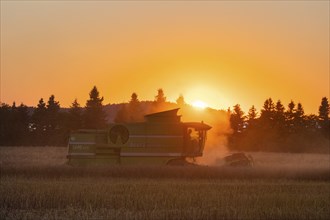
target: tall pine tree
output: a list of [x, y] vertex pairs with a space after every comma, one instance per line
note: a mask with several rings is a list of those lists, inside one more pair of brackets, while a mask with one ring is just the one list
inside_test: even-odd
[[143, 117], [141, 108], [140, 107], [140, 102], [136, 93], [134, 91], [131, 96], [131, 100], [129, 102], [128, 106], [129, 122], [136, 122], [143, 121]]
[[324, 133], [325, 133], [328, 138], [330, 138], [330, 124], [329, 115], [330, 109], [328, 99], [325, 97], [323, 97], [321, 103], [321, 105], [319, 107], [319, 114], [318, 119], [319, 117], [319, 122]]
[[176, 100], [177, 105], [181, 108], [185, 105], [185, 101], [183, 95], [181, 94]]
[[83, 123], [82, 114], [82, 109], [80, 105], [77, 100], [76, 98], [72, 103], [69, 110], [69, 129], [71, 130], [75, 130], [81, 128], [82, 128]]
[[22, 146], [20, 145], [25, 145], [26, 143], [29, 139], [29, 127], [30, 117], [28, 113], [28, 107], [22, 103], [21, 104], [21, 105], [12, 109], [12, 113], [11, 113], [13, 118], [12, 122], [15, 130], [14, 131], [14, 143], [17, 147], [17, 145]]
[[51, 134], [57, 127], [58, 129], [59, 121], [59, 115], [60, 105], [58, 101], [55, 101], [55, 96], [53, 95], [51, 95], [47, 103], [47, 109], [46, 109], [48, 125], [47, 124], [48, 130]]
[[45, 145], [47, 141], [48, 137], [47, 139], [47, 110], [46, 105], [43, 99], [44, 98], [41, 98], [38, 103], [37, 108], [35, 108], [32, 116], [32, 120], [33, 140], [33, 144], [40, 145]]
[[276, 103], [275, 108], [274, 118], [274, 122], [277, 127], [282, 130], [285, 128], [285, 108], [280, 100], [279, 99]]
[[254, 105], [253, 104], [249, 110], [247, 118], [248, 118], [248, 125], [250, 128], [254, 126], [256, 123], [258, 113]]
[[10, 134], [10, 130], [9, 130], [11, 122], [10, 119], [11, 112], [11, 108], [8, 104], [2, 103], [0, 103], [0, 145], [5, 146], [5, 145], [9, 145], [10, 141], [9, 138]]
[[86, 103], [86, 107], [84, 117], [85, 125], [83, 125], [87, 128], [94, 129], [100, 129], [105, 128], [106, 124], [105, 114], [103, 110], [103, 105], [102, 103], [104, 99], [103, 97], [100, 97], [98, 89], [97, 89], [95, 85], [90, 92], [89, 94], [90, 98]]
[[159, 88], [161, 89], [158, 89], [158, 93], [155, 97], [155, 101], [157, 104], [161, 104], [166, 102], [166, 97], [165, 97], [163, 89]]
[[329, 115], [330, 109], [328, 99], [325, 97], [323, 97], [321, 103], [321, 105], [319, 107], [319, 120], [322, 121], [329, 121]]
[[305, 125], [305, 118], [304, 111], [303, 107], [301, 103], [299, 103], [298, 102], [297, 107], [295, 111], [294, 118], [294, 125], [296, 129], [303, 129]]
[[234, 108], [232, 113], [230, 117], [231, 126], [234, 131], [234, 133], [239, 133], [243, 131], [244, 123], [244, 118], [245, 120], [244, 113], [241, 109], [240, 105], [238, 104], [232, 107]]
[[264, 103], [263, 108], [261, 111], [260, 120], [264, 128], [272, 128], [274, 125], [275, 107], [273, 100], [270, 98], [268, 98]]

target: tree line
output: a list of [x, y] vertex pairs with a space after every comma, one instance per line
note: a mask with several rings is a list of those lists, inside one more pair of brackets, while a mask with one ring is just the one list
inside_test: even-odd
[[[95, 85], [90, 92], [89, 97], [84, 107], [80, 106], [76, 98], [72, 103], [69, 109], [61, 108], [59, 101], [56, 101], [54, 95], [50, 96], [46, 103], [42, 97], [38, 102], [37, 106], [32, 108], [22, 104], [17, 107], [15, 101], [11, 106], [5, 103], [0, 103], [0, 146], [63, 146], [67, 145], [70, 131], [80, 129], [102, 129], [106, 128], [108, 123], [112, 121], [119, 123], [143, 121], [143, 116], [149, 113], [176, 107], [173, 103], [166, 102], [166, 98], [162, 89], [159, 89], [154, 101], [148, 101], [140, 102], [137, 97], [137, 93], [133, 93], [131, 99], [128, 104], [117, 104], [122, 107], [116, 112], [116, 116], [113, 120], [106, 118], [110, 112], [105, 111], [107, 106], [102, 105], [104, 98], [100, 96], [98, 89]], [[143, 107], [139, 104], [143, 102]]]
[[228, 109], [230, 116], [230, 121], [233, 132], [229, 139], [229, 147], [234, 150], [267, 151], [296, 152], [329, 152], [329, 137], [330, 133], [329, 112], [329, 103], [327, 98], [323, 96], [319, 108], [318, 115], [313, 114], [307, 115], [304, 113], [304, 109], [301, 103], [290, 102], [286, 108], [279, 99], [276, 103], [269, 97], [264, 103], [259, 114], [253, 105], [246, 115], [242, 110], [239, 104], [234, 105], [232, 110]]
[[61, 109], [59, 101], [55, 101], [55, 96], [51, 95], [46, 104], [43, 98], [40, 99], [36, 107], [32, 109], [23, 104], [16, 106], [15, 102], [10, 106], [4, 103], [1, 103], [0, 110], [0, 145], [5, 146], [38, 145], [66, 146], [71, 129], [72, 130], [83, 128], [101, 129], [106, 127], [106, 115], [103, 109], [103, 97], [100, 97], [99, 93], [95, 85], [89, 94], [90, 98], [86, 101], [86, 105], [83, 109], [75, 98], [69, 109]]
[[[103, 105], [104, 98], [100, 96], [98, 89], [94, 85], [83, 108], [75, 98], [69, 108], [61, 108], [59, 101], [55, 101], [55, 96], [51, 95], [46, 103], [42, 97], [34, 108], [22, 104], [17, 107], [15, 101], [11, 106], [1, 102], [0, 109], [0, 146], [28, 146], [40, 145], [63, 146], [67, 145], [70, 131], [78, 129], [105, 129], [110, 122], [121, 123], [142, 122], [144, 114], [180, 107], [188, 110], [192, 107], [186, 103], [181, 94], [175, 103], [167, 102], [163, 89], [159, 89], [153, 101], [139, 101], [137, 93], [132, 93], [130, 100], [126, 103], [116, 104], [113, 109]], [[328, 148], [330, 131], [329, 120], [329, 106], [328, 99], [324, 96], [319, 107], [318, 115], [306, 115], [301, 103], [296, 104], [291, 100], [286, 109], [279, 99], [275, 104], [271, 98], [267, 99], [259, 113], [253, 105], [245, 115], [239, 104], [235, 105], [232, 110], [228, 109], [227, 114], [232, 130], [229, 136], [229, 146], [230, 150], [259, 151], [281, 151], [292, 152], [321, 151]]]

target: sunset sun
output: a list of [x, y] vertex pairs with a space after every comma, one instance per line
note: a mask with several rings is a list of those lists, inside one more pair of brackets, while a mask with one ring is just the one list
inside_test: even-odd
[[193, 107], [197, 108], [198, 109], [204, 109], [208, 106], [207, 105], [205, 102], [198, 100], [197, 100], [192, 103]]

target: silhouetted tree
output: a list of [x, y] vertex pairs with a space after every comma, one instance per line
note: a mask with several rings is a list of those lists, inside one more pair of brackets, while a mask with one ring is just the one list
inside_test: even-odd
[[248, 112], [248, 117], [247, 115], [248, 120], [248, 123], [249, 127], [253, 127], [255, 125], [257, 118], [258, 113], [254, 105], [252, 105]]
[[90, 98], [86, 103], [86, 107], [84, 116], [85, 120], [85, 125], [83, 125], [87, 128], [96, 129], [100, 129], [105, 127], [106, 125], [105, 114], [103, 111], [103, 105], [102, 103], [104, 99], [103, 97], [99, 98], [99, 92], [96, 87], [97, 86], [94, 86], [89, 94]]
[[266, 118], [272, 119], [275, 109], [275, 107], [273, 102], [271, 98], [270, 98], [266, 100], [265, 101], [263, 107], [263, 109], [261, 111], [261, 117], [265, 117]]
[[328, 99], [325, 97], [323, 97], [321, 103], [321, 104], [319, 108], [319, 119], [322, 121], [328, 121], [329, 119], [329, 115], [330, 109]]
[[0, 103], [0, 145], [5, 145], [9, 146], [14, 145], [23, 145], [27, 141], [29, 134], [29, 128], [28, 130], [29, 122], [29, 117], [28, 112], [26, 106], [22, 104], [17, 107], [15, 102], [13, 102], [12, 107], [4, 103]]
[[71, 130], [75, 130], [81, 128], [82, 128], [83, 124], [83, 120], [82, 116], [83, 114], [82, 109], [80, 105], [77, 100], [76, 98], [72, 103], [69, 110], [69, 129]]
[[53, 132], [58, 125], [59, 121], [59, 115], [60, 105], [58, 101], [55, 101], [55, 96], [53, 95], [52, 94], [49, 98], [47, 105], [46, 114], [47, 112], [47, 124], [48, 122], [47, 128], [49, 132]]
[[285, 108], [279, 99], [276, 103], [275, 108], [275, 113], [278, 117], [279, 116], [284, 119], [285, 115], [284, 117], [285, 109]]
[[21, 104], [21, 105], [12, 109], [12, 116], [13, 120], [12, 121], [14, 128], [13, 132], [14, 140], [14, 145], [24, 145], [29, 139], [29, 127], [30, 117], [28, 111], [28, 107], [22, 103]]
[[0, 107], [0, 144], [4, 146], [4, 145], [8, 145], [10, 141], [9, 140], [10, 133], [9, 128], [11, 123], [10, 118], [10, 107], [9, 105], [4, 103], [0, 103], [1, 104]]
[[235, 133], [239, 133], [243, 131], [244, 122], [245, 116], [244, 118], [244, 113], [241, 109], [240, 105], [239, 104], [235, 104], [237, 105], [233, 106], [233, 111], [230, 117], [230, 120], [231, 126]]
[[161, 89], [158, 89], [158, 93], [155, 97], [155, 102], [159, 104], [161, 103], [165, 103], [166, 102], [166, 98], [164, 94], [163, 89], [159, 88]]
[[[7, 104], [3, 103], [1, 104], [0, 115], [0, 141], [2, 145], [12, 145], [12, 130], [13, 126], [12, 117], [12, 107]], [[15, 105], [14, 102], [13, 105]]]
[[263, 107], [261, 111], [260, 120], [264, 128], [270, 128], [274, 126], [274, 122], [275, 106], [273, 100], [271, 98], [267, 98], [269, 99], [265, 100]]
[[167, 102], [166, 101], [166, 97], [165, 97], [163, 89], [159, 88], [161, 89], [158, 89], [157, 94], [155, 97], [155, 99], [152, 106], [151, 107], [150, 111], [152, 112], [156, 112], [160, 111], [167, 110], [168, 107], [169, 109], [169, 106]]
[[248, 115], [248, 119], [249, 121], [254, 120], [256, 119], [258, 114], [256, 109], [254, 105], [252, 105], [252, 106], [249, 110]]
[[296, 113], [295, 111], [295, 116], [296, 118], [300, 118], [304, 116], [304, 111], [303, 107], [301, 103], [298, 103], [297, 106]]
[[140, 102], [136, 93], [132, 93], [131, 98], [128, 104], [123, 104], [119, 111], [117, 113], [115, 118], [115, 122], [118, 123], [126, 123], [139, 122], [143, 121], [143, 114], [142, 110], [140, 106]]
[[[275, 106], [270, 97], [265, 101], [260, 118], [256, 119], [256, 126], [249, 126], [240, 134], [237, 133], [237, 124], [233, 123], [235, 117], [233, 117], [235, 111], [232, 112], [231, 122], [234, 132], [229, 138], [229, 149], [233, 150], [272, 151], [299, 152], [329, 152], [329, 140], [325, 139], [320, 131], [320, 122], [327, 120], [329, 123], [329, 104], [326, 98], [323, 98], [320, 107], [319, 116], [313, 115], [306, 116], [302, 104], [298, 103], [297, 105], [291, 100], [286, 111], [279, 99]], [[248, 116], [248, 121], [255, 119], [255, 108], [250, 108]], [[329, 124], [326, 124], [327, 129], [324, 133], [328, 139], [330, 132]]]
[[37, 107], [34, 111], [32, 117], [32, 128], [33, 132], [34, 144], [41, 145], [45, 145], [47, 138], [47, 113], [46, 105], [43, 99], [44, 98], [41, 98], [38, 103]]
[[295, 114], [295, 103], [291, 100], [289, 104], [288, 105], [288, 109], [286, 113], [287, 117], [287, 120], [292, 121], [293, 121]]
[[185, 105], [185, 101], [183, 96], [181, 93], [180, 95], [176, 100], [176, 102], [179, 107], [183, 107]]
[[285, 108], [281, 102], [282, 101], [278, 100], [275, 106], [275, 110], [274, 117], [275, 124], [278, 128], [283, 129], [285, 128]]
[[139, 103], [138, 96], [134, 91], [131, 96], [131, 99], [129, 103], [134, 103], [132, 104], [136, 103]]
[[140, 102], [136, 93], [132, 93], [130, 102], [129, 102], [128, 106], [129, 122], [136, 122], [143, 121], [143, 117], [142, 112], [140, 106]]
[[16, 104], [14, 101], [12, 105], [10, 108], [10, 112], [9, 117], [10, 123], [7, 129], [8, 129], [8, 135], [7, 137], [8, 145], [15, 145], [17, 140], [15, 139], [17, 138], [16, 134], [18, 134], [19, 130], [19, 122], [17, 116], [18, 115], [17, 112], [18, 112], [17, 109]]
[[289, 104], [288, 103], [288, 108], [286, 112], [285, 113], [286, 117], [286, 121], [287, 127], [289, 131], [290, 132], [294, 131], [294, 126], [295, 110], [295, 103], [291, 100]]
[[330, 126], [329, 115], [330, 109], [328, 99], [325, 97], [323, 97], [321, 103], [320, 107], [319, 108], [319, 119], [320, 125], [322, 128], [322, 129], [328, 138], [330, 138]]
[[46, 105], [42, 97], [39, 101], [39, 102], [36, 109], [34, 110], [32, 118], [33, 120], [35, 130], [39, 131], [44, 131], [46, 128]]
[[304, 110], [301, 103], [299, 103], [298, 102], [297, 107], [294, 114], [294, 127], [297, 129], [302, 129], [304, 126]]

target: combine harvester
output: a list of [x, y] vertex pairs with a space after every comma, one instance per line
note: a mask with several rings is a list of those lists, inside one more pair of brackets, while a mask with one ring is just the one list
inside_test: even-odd
[[178, 109], [171, 110], [145, 115], [145, 122], [138, 123], [116, 124], [110, 124], [109, 128], [105, 130], [90, 130], [84, 129], [71, 132], [68, 149], [68, 163], [72, 165], [78, 165], [101, 164], [105, 165], [109, 164], [122, 164], [126, 165], [131, 164], [156, 165], [184, 165], [189, 164], [186, 159], [198, 157], [202, 157], [206, 139], [206, 132], [212, 127], [202, 122], [181, 122], [181, 116], [177, 115]]

